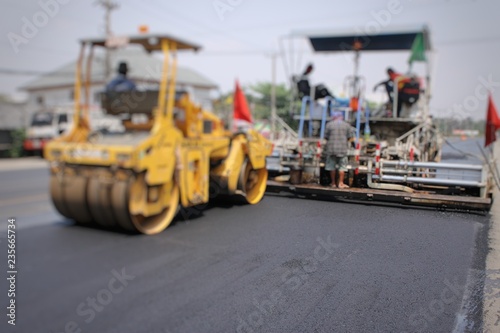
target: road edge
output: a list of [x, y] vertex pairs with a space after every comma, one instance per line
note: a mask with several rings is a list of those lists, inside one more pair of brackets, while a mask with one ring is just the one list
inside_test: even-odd
[[[483, 332], [487, 333], [500, 332], [500, 204], [492, 204], [491, 210], [490, 229], [488, 239], [489, 251], [486, 260], [486, 268], [483, 295]], [[500, 141], [496, 141], [494, 148], [494, 154], [497, 166], [499, 165], [500, 155]], [[495, 186], [494, 193], [494, 199], [500, 202], [500, 190]]]
[[37, 157], [25, 157], [21, 158], [10, 158], [0, 159], [0, 172], [23, 170], [46, 168], [48, 167], [48, 162], [44, 159]]

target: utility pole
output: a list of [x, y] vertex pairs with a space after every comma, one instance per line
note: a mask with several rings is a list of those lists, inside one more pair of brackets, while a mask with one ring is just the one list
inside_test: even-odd
[[271, 139], [273, 140], [275, 139], [276, 125], [277, 110], [276, 109], [276, 60], [277, 54], [273, 53], [271, 57], [272, 57], [272, 75], [271, 96]]
[[[119, 7], [117, 3], [116, 3], [111, 0], [97, 0], [97, 4], [105, 9], [105, 29], [106, 39], [108, 39], [112, 36], [111, 25], [111, 12]], [[105, 72], [105, 79], [108, 80], [111, 75], [111, 62], [110, 51], [108, 47], [106, 47]]]

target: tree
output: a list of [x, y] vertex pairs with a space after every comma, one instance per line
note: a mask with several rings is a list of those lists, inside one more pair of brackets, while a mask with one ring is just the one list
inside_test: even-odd
[[[272, 84], [267, 82], [260, 82], [249, 87], [250, 93], [247, 97], [251, 106], [253, 114], [256, 119], [270, 119], [271, 115], [271, 96]], [[289, 116], [291, 91], [283, 84], [279, 84], [275, 86], [276, 96], [276, 103], [277, 115], [286, 119]]]
[[[271, 97], [272, 83], [268, 82], [259, 82], [253, 85], [248, 85], [242, 87], [248, 102], [254, 121], [262, 120], [270, 126], [271, 112]], [[284, 83], [276, 85], [276, 111], [278, 116], [293, 129], [298, 128], [298, 120], [294, 118], [293, 112], [297, 113], [301, 107], [301, 101], [296, 98], [292, 99], [292, 92]], [[232, 124], [233, 110], [233, 100], [234, 90], [226, 93], [221, 93], [220, 97], [213, 101], [214, 111], [227, 125]], [[278, 129], [282, 127], [278, 125]]]
[[[254, 120], [270, 119], [271, 115], [271, 96], [272, 84], [268, 82], [259, 82], [254, 85], [246, 86], [242, 87], [250, 107]], [[284, 119], [289, 125], [291, 120], [290, 111], [290, 103], [291, 93], [285, 84], [278, 84], [276, 87], [276, 101], [277, 115]], [[232, 116], [233, 100], [234, 90], [226, 93], [222, 93], [220, 97], [214, 101], [214, 109], [217, 114], [227, 122]]]
[[11, 97], [5, 94], [0, 93], [0, 102], [5, 103], [3, 102], [7, 103], [11, 103], [12, 101]]

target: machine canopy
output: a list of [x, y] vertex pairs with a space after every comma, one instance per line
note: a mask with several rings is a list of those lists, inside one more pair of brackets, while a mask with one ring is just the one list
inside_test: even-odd
[[108, 39], [100, 37], [101, 38], [90, 38], [81, 40], [81, 44], [90, 44], [98, 46], [121, 47], [131, 44], [138, 44], [143, 46], [145, 50], [149, 52], [161, 50], [161, 40], [167, 40], [176, 43], [177, 50], [192, 50], [197, 51], [202, 47], [198, 45], [176, 37], [171, 35], [163, 34], [140, 34], [142, 35], [130, 36], [114, 36]]
[[431, 49], [428, 29], [425, 27], [413, 28], [402, 29], [381, 29], [380, 32], [372, 34], [363, 32], [361, 29], [354, 31], [327, 31], [305, 32], [299, 32], [293, 33], [293, 35], [307, 37], [316, 52], [360, 51], [407, 50], [411, 50], [414, 41], [418, 34], [422, 34], [426, 51]]

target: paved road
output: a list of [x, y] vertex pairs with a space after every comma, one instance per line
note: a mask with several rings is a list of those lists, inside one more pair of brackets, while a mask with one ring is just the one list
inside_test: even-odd
[[[325, 332], [448, 332], [477, 331], [481, 324], [482, 296], [489, 216], [485, 216], [318, 201], [268, 196], [257, 206], [214, 206], [185, 220], [181, 214], [174, 226], [157, 236], [132, 236], [75, 226], [57, 214], [52, 207], [47, 194], [48, 172], [44, 167], [0, 172], [0, 224], [2, 236], [0, 246], [0, 271], [6, 274], [6, 227], [8, 216], [17, 218], [17, 242], [16, 327], [8, 326], [5, 314], [1, 315], [0, 332]], [[4, 277], [0, 281], [0, 307], [6, 312], [8, 287]]]

